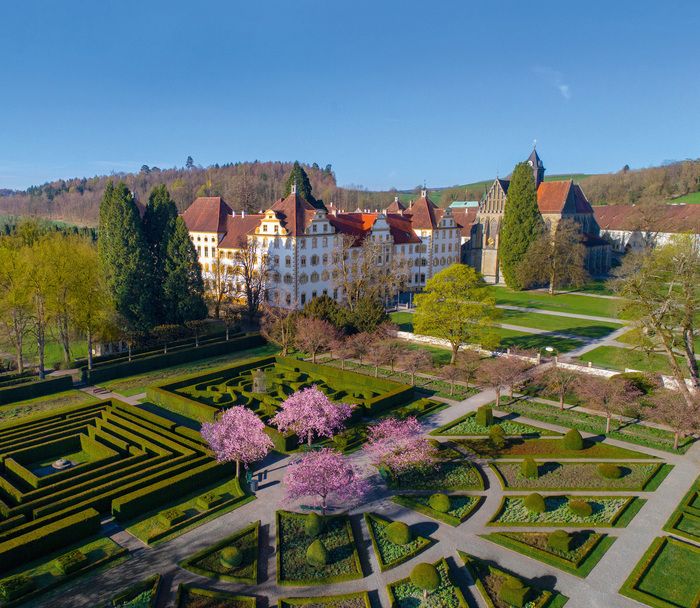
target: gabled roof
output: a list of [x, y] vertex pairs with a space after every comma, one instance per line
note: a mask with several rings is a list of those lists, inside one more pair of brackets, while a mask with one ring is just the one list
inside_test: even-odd
[[469, 207], [471, 208], [456, 209], [452, 211], [453, 217], [455, 221], [460, 229], [461, 236], [466, 237], [471, 237], [471, 229], [476, 220], [476, 216], [478, 212], [478, 208], [474, 207]]
[[578, 184], [574, 183], [573, 186], [575, 201], [575, 209], [577, 214], [593, 213], [593, 209], [590, 203], [583, 192], [581, 188]]
[[292, 191], [286, 198], [276, 201], [271, 208], [276, 214], [281, 223], [286, 229], [289, 235], [294, 236], [304, 235], [306, 229], [310, 224], [317, 210], [314, 206], [301, 196]]
[[505, 194], [507, 194], [510, 183], [510, 179], [506, 179], [498, 178], [495, 180], [498, 182], [502, 189]]
[[437, 206], [428, 198], [427, 191], [423, 190], [420, 198], [415, 201], [408, 211], [411, 216], [413, 229], [432, 229], [436, 228], [441, 217], [441, 213], [436, 213], [438, 210]]
[[401, 211], [405, 211], [406, 207], [400, 201], [398, 196], [396, 196], [390, 205], [386, 209], [386, 213], [398, 213]]
[[[564, 209], [571, 194], [573, 182], [569, 180], [567, 181], [557, 181], [541, 182], [537, 190], [537, 201], [540, 212], [544, 214], [561, 213]], [[570, 209], [573, 210], [574, 199], [572, 195]]]
[[594, 211], [595, 217], [601, 229], [606, 230], [639, 231], [651, 232], [674, 233], [691, 232], [700, 235], [700, 205], [673, 205], [659, 204], [653, 207], [643, 207], [632, 205], [617, 205], [595, 206]]
[[[350, 235], [356, 237], [354, 245], [359, 245], [369, 233], [373, 227], [379, 215], [375, 213], [357, 213], [345, 213], [328, 216], [329, 221], [334, 227], [338, 233]], [[385, 217], [392, 237], [395, 244], [421, 243], [420, 239], [412, 229], [410, 217], [399, 214], [387, 213]]]
[[226, 231], [226, 218], [232, 214], [232, 210], [226, 202], [220, 197], [198, 197], [185, 211], [182, 216], [190, 232], [199, 232], [222, 233]]
[[244, 239], [248, 234], [252, 234], [260, 223], [264, 216], [259, 214], [227, 216], [226, 220], [225, 235], [219, 243], [219, 248], [233, 249], [240, 248]]

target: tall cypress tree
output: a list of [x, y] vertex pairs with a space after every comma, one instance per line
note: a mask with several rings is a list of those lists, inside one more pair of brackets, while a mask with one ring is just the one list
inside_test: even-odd
[[295, 161], [292, 169], [285, 184], [284, 197], [288, 196], [291, 192], [292, 186], [296, 184], [296, 192], [315, 207], [320, 208], [324, 207], [323, 201], [318, 200], [313, 196], [310, 181], [306, 172], [299, 162]]
[[165, 185], [157, 185], [150, 194], [143, 219], [143, 229], [150, 255], [150, 276], [153, 308], [155, 322], [160, 325], [173, 322], [165, 316], [165, 309], [163, 289], [165, 278], [165, 268], [168, 252], [168, 247], [175, 229], [175, 222], [178, 215], [177, 208]]
[[518, 268], [523, 260], [530, 245], [541, 235], [544, 225], [537, 203], [537, 196], [532, 169], [527, 162], [517, 164], [514, 169], [508, 189], [502, 224], [500, 232], [499, 250], [500, 264], [506, 284], [514, 290], [524, 288], [518, 276]]
[[150, 328], [153, 322], [152, 299], [150, 291], [150, 257], [146, 241], [143, 234], [140, 215], [132, 194], [124, 183], [114, 184], [110, 181], [106, 187], [100, 207], [98, 250], [99, 258], [111, 292], [116, 310], [121, 314], [135, 327], [144, 330]]
[[195, 248], [191, 241], [187, 227], [182, 217], [178, 216], [174, 222], [174, 229], [167, 247], [167, 255], [164, 268], [165, 274], [163, 285], [163, 294], [164, 314], [169, 323], [183, 323], [190, 320], [201, 319], [207, 316], [207, 310], [204, 298], [204, 287], [202, 275]]

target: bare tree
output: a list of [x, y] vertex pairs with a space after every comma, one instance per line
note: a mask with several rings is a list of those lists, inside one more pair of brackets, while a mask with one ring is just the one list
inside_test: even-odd
[[261, 333], [266, 339], [280, 347], [280, 352], [281, 356], [287, 356], [290, 348], [293, 346], [296, 333], [296, 320], [298, 316], [297, 312], [292, 310], [268, 305], [264, 307], [261, 325]]
[[315, 363], [317, 354], [328, 350], [336, 337], [337, 331], [334, 326], [326, 321], [316, 318], [299, 316], [296, 321], [294, 344], [298, 349], [311, 355], [313, 364]]
[[233, 284], [236, 288], [236, 296], [244, 301], [250, 323], [254, 320], [258, 314], [265, 298], [267, 277], [276, 269], [271, 267], [269, 255], [264, 251], [260, 239], [253, 237], [249, 238], [243, 237], [239, 242], [239, 247], [235, 250], [233, 258], [233, 274], [235, 280]]
[[652, 399], [653, 407], [653, 417], [671, 428], [674, 434], [674, 450], [678, 450], [680, 437], [689, 436], [700, 431], [700, 400], [695, 394], [693, 404], [689, 407], [683, 395], [678, 391], [665, 390], [656, 394]]
[[221, 316], [225, 326], [226, 337], [226, 341], [229, 341], [230, 330], [235, 327], [240, 323], [242, 316], [242, 312], [240, 307], [232, 304], [228, 304], [223, 307]]
[[542, 385], [547, 394], [555, 394], [559, 397], [560, 410], [564, 409], [566, 395], [576, 386], [579, 380], [579, 376], [574, 372], [556, 366], [545, 370], [540, 373], [537, 379]]
[[477, 376], [479, 368], [482, 362], [482, 356], [478, 351], [470, 349], [459, 352], [455, 365], [460, 369], [468, 389], [472, 381], [474, 381]]
[[392, 372], [394, 372], [396, 363], [401, 359], [405, 351], [405, 348], [403, 344], [397, 340], [386, 340], [382, 345], [385, 355], [385, 362], [389, 364]]
[[345, 370], [345, 363], [346, 359], [352, 357], [354, 352], [353, 346], [350, 338], [342, 334], [338, 333], [330, 347], [332, 352], [334, 352], [336, 356], [341, 362], [341, 369]]
[[372, 335], [363, 332], [363, 333], [354, 334], [348, 338], [349, 348], [353, 358], [357, 358], [361, 364], [371, 348], [376, 339]]
[[225, 303], [230, 301], [235, 294], [233, 267], [222, 259], [220, 251], [218, 251], [216, 259], [212, 262], [210, 272], [205, 276], [206, 298], [209, 302], [211, 315], [217, 319], [220, 317], [220, 312]]
[[454, 391], [455, 383], [462, 375], [463, 371], [456, 365], [449, 364], [440, 368], [438, 374], [444, 379], [449, 382], [450, 386], [450, 396], [453, 396]]
[[583, 401], [594, 409], [604, 412], [606, 416], [606, 434], [610, 434], [611, 421], [614, 414], [622, 415], [627, 407], [636, 401], [642, 395], [641, 391], [628, 380], [621, 378], [615, 378], [605, 379], [593, 376], [580, 377], [577, 386], [577, 393]]
[[411, 384], [415, 386], [415, 374], [424, 369], [432, 366], [433, 362], [432, 357], [428, 352], [419, 348], [406, 350], [400, 361], [401, 367], [411, 375]]
[[482, 384], [491, 388], [495, 391], [496, 397], [496, 407], [500, 406], [500, 400], [502, 391], [509, 387], [513, 381], [513, 373], [511, 370], [512, 361], [504, 357], [493, 357], [483, 362], [479, 370], [478, 375], [479, 380]]
[[208, 321], [204, 319], [198, 319], [196, 320], [185, 321], [185, 325], [192, 334], [195, 340], [195, 347], [198, 348], [199, 346], [199, 338], [204, 329], [208, 325]]

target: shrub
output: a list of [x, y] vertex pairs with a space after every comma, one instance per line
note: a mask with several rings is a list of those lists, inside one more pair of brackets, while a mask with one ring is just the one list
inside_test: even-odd
[[503, 576], [501, 582], [498, 592], [498, 597], [507, 604], [518, 608], [522, 608], [527, 603], [527, 599], [530, 589], [518, 578], [511, 576]]
[[537, 479], [539, 475], [538, 466], [534, 459], [530, 457], [526, 457], [521, 464], [520, 471], [522, 476], [526, 478], [533, 479]]
[[324, 545], [318, 538], [312, 542], [308, 547], [306, 553], [306, 559], [308, 564], [316, 568], [320, 568], [326, 565], [328, 560], [328, 553]]
[[563, 530], [556, 530], [548, 535], [547, 540], [547, 546], [552, 549], [563, 552], [566, 552], [570, 551], [572, 542], [572, 536], [567, 532]]
[[478, 408], [476, 412], [476, 423], [482, 426], [486, 426], [487, 427], [493, 425], [493, 412], [491, 407], [485, 405]]
[[316, 513], [310, 513], [305, 520], [304, 526], [306, 535], [312, 538], [314, 538], [321, 534], [323, 530], [324, 526], [324, 521], [322, 517]]
[[589, 517], [592, 513], [592, 506], [586, 501], [578, 499], [580, 500], [569, 500], [568, 507], [571, 512], [580, 517]]
[[505, 433], [500, 425], [493, 425], [489, 427], [489, 437], [490, 441], [494, 448], [498, 449], [502, 449], [505, 447], [506, 443]]
[[80, 550], [74, 550], [55, 559], [54, 561], [54, 565], [59, 574], [67, 575], [78, 570], [85, 565], [87, 558]]
[[385, 534], [388, 540], [393, 543], [399, 545], [405, 545], [411, 542], [411, 532], [408, 525], [399, 521], [394, 521], [385, 528]]
[[158, 520], [160, 524], [166, 527], [171, 527], [183, 521], [187, 518], [184, 512], [179, 509], [175, 508], [171, 508], [164, 511], [158, 514]]
[[626, 372], [615, 375], [610, 379], [617, 379], [626, 380], [644, 395], [647, 395], [651, 393], [662, 385], [660, 378], [656, 375], [650, 373], [638, 372]]
[[604, 478], [609, 479], [618, 479], [622, 477], [623, 471], [620, 467], [612, 463], [601, 463], [597, 465], [597, 470], [600, 475]]
[[525, 497], [524, 501], [524, 505], [529, 512], [534, 513], [544, 513], [546, 510], [546, 506], [545, 501], [541, 494], [537, 493], [532, 493]]
[[214, 492], [208, 492], [204, 494], [197, 497], [195, 501], [195, 505], [198, 509], [202, 511], [206, 511], [212, 508], [223, 501], [224, 499], [222, 496]]
[[436, 493], [431, 495], [429, 499], [429, 504], [432, 509], [436, 511], [441, 513], [445, 513], [449, 511], [450, 507], [450, 499], [447, 495], [440, 493]]
[[241, 565], [243, 558], [243, 553], [236, 547], [226, 547], [220, 551], [220, 562], [224, 567], [231, 568], [236, 568]]
[[440, 576], [435, 566], [429, 563], [418, 563], [413, 569], [410, 574], [410, 579], [413, 584], [414, 585], [425, 592], [435, 591], [440, 583]]
[[20, 597], [34, 590], [36, 586], [34, 579], [23, 574], [19, 574], [8, 578], [0, 582], [0, 598], [4, 601], [10, 601]]
[[564, 436], [563, 440], [563, 445], [566, 450], [572, 450], [577, 451], [583, 449], [584, 445], [583, 439], [580, 433], [577, 429], [570, 429]]

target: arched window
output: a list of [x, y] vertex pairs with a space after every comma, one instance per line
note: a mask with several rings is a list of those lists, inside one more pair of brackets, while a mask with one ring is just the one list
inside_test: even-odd
[[292, 284], [293, 282], [293, 277], [291, 274], [287, 273], [284, 276], [284, 283], [287, 284]]
[[318, 265], [319, 261], [319, 256], [317, 255], [312, 255], [310, 259], [310, 262], [312, 266], [314, 266]]
[[311, 272], [310, 280], [313, 284], [314, 283], [318, 282], [319, 278], [319, 276], [317, 272], [313, 272], [312, 274]]
[[299, 276], [299, 283], [302, 284], [306, 284], [308, 281], [308, 276], [305, 274], [307, 273], [301, 273]]

